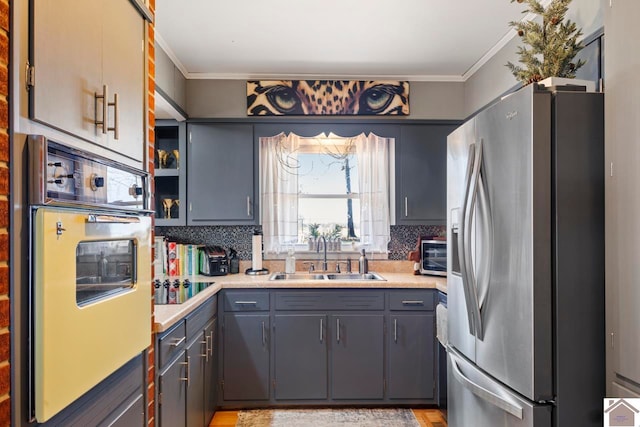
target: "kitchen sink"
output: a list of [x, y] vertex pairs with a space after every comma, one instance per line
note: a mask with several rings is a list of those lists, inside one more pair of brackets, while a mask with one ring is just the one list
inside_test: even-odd
[[350, 273], [342, 274], [338, 273], [334, 274], [316, 274], [294, 273], [290, 274], [284, 273], [274, 273], [268, 280], [330, 280], [353, 281], [385, 281], [386, 279], [376, 273], [368, 273], [364, 274]]
[[332, 280], [338, 280], [359, 281], [386, 281], [383, 277], [375, 273], [367, 273], [363, 274], [351, 273], [345, 274], [326, 274], [327, 279]]
[[317, 274], [291, 273], [290, 274], [286, 273], [274, 273], [269, 280], [325, 280], [325, 275], [321, 274]]

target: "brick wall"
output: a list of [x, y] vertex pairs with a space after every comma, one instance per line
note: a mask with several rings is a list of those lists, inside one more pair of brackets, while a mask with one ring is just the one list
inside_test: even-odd
[[[154, 166], [155, 133], [154, 129], [155, 123], [155, 100], [154, 96], [155, 88], [155, 46], [154, 42], [155, 38], [154, 25], [149, 23], [148, 28], [148, 109], [148, 142], [149, 142], [147, 159], [148, 163], [148, 169], [153, 176]], [[152, 337], [152, 343], [148, 351], [148, 370], [147, 374], [148, 382], [148, 426], [155, 426], [155, 351], [154, 346], [156, 337]], [[152, 304], [152, 331], [154, 322], [153, 309], [153, 287], [151, 288], [152, 294], [150, 297], [150, 304]], [[155, 16], [155, 0], [149, 0], [149, 7]], [[153, 198], [154, 190], [153, 185], [155, 180], [151, 179], [151, 193]], [[155, 202], [152, 199], [150, 206], [155, 206]]]
[[9, 14], [10, 0], [0, 0], [0, 426], [9, 426], [11, 422], [10, 346], [10, 316], [9, 283], [9, 236], [8, 232], [9, 222], [9, 139], [8, 133], [9, 113], [8, 95], [9, 91], [8, 65], [9, 57]]

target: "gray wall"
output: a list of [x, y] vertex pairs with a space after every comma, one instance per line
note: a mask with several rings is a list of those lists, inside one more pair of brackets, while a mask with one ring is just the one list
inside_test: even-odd
[[[247, 117], [246, 94], [246, 80], [203, 80], [192, 79], [187, 81], [187, 104], [186, 111], [190, 118], [240, 118]], [[410, 82], [410, 114], [407, 119], [461, 119], [465, 118], [464, 109], [464, 84], [460, 82]], [[340, 119], [348, 119], [346, 116]]]
[[[464, 116], [468, 117], [499, 97], [518, 83], [511, 73], [504, 65], [509, 61], [517, 63], [518, 59], [516, 52], [517, 47], [520, 43], [520, 37], [514, 37], [495, 55], [464, 83]], [[586, 37], [603, 28], [603, 0], [573, 0], [566, 17], [576, 23]]]
[[179, 69], [175, 65], [170, 58], [160, 46], [156, 42], [155, 47], [155, 81], [156, 87], [160, 89], [163, 93], [167, 95], [170, 101], [172, 101], [185, 111], [186, 108], [186, 85], [187, 81], [185, 77]]
[[[505, 66], [508, 61], [517, 62], [516, 48], [520, 43], [519, 37], [514, 37], [486, 63], [465, 82], [426, 82], [420, 81], [410, 82], [410, 114], [406, 119], [464, 119], [481, 109], [518, 84], [514, 77]], [[246, 80], [217, 80], [195, 79], [186, 80], [163, 50], [156, 44], [156, 84], [176, 102], [192, 118], [246, 118]], [[567, 17], [581, 27], [585, 36], [589, 36], [603, 27], [603, 0], [572, 0]], [[505, 22], [505, 35], [509, 29]], [[339, 118], [349, 120], [348, 116]]]

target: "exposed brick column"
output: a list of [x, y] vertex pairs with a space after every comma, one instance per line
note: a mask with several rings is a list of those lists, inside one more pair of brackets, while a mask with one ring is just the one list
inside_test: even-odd
[[0, 0], [0, 427], [9, 426], [11, 422], [10, 347], [10, 306], [9, 283], [9, 167], [9, 139], [8, 135], [9, 117], [9, 104], [8, 100], [9, 88], [8, 68], [9, 56], [9, 16], [10, 0]]
[[[148, 24], [148, 31], [148, 109], [148, 153], [147, 157], [148, 169], [152, 178], [154, 173], [155, 130], [154, 132], [155, 122], [155, 44], [154, 46], [155, 35], [154, 24]], [[148, 350], [148, 370], [147, 374], [148, 382], [148, 408], [149, 426], [155, 426], [155, 340], [154, 334], [152, 333], [151, 345]], [[155, 206], [154, 197], [155, 192], [153, 177], [150, 181], [152, 198], [151, 199], [151, 206]], [[154, 322], [153, 307], [153, 287], [151, 287], [152, 294], [150, 297], [150, 303], [152, 306], [152, 331]], [[155, 16], [155, 0], [149, 0], [149, 8]], [[152, 278], [153, 276], [153, 266], [151, 266], [152, 270]], [[153, 232], [152, 234], [152, 244], [153, 242]]]

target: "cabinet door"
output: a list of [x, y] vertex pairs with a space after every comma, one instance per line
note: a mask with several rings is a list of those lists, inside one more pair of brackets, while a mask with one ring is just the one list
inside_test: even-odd
[[435, 319], [433, 314], [393, 314], [389, 316], [388, 351], [388, 398], [393, 399], [433, 399], [435, 387], [434, 370], [435, 363], [434, 336]]
[[217, 353], [216, 330], [217, 322], [215, 318], [205, 327], [204, 333], [205, 335], [205, 340], [208, 340], [208, 349], [209, 353], [207, 358], [205, 358], [204, 383], [204, 414], [205, 426], [209, 424], [214, 414], [216, 406], [217, 396], [216, 392], [217, 388], [216, 374], [217, 358]]
[[160, 427], [178, 427], [186, 425], [185, 404], [186, 406], [186, 385], [187, 371], [186, 356], [184, 352], [159, 375], [160, 398], [159, 407]]
[[332, 338], [332, 399], [382, 399], [384, 392], [384, 368], [383, 364], [384, 344], [384, 315], [350, 315], [331, 315], [331, 325], [334, 331]]
[[301, 314], [275, 315], [275, 400], [327, 399], [327, 347], [326, 338], [327, 316], [323, 315]]
[[269, 400], [269, 315], [263, 314], [225, 314], [223, 321], [223, 396], [224, 400]]
[[136, 398], [124, 412], [118, 416], [118, 418], [108, 425], [110, 427], [120, 427], [143, 426], [145, 419], [145, 412], [143, 395], [141, 394], [136, 397]]
[[186, 352], [188, 364], [188, 378], [186, 398], [186, 423], [187, 427], [203, 427], [205, 422], [204, 417], [204, 400], [205, 378], [205, 365], [207, 361], [207, 343], [205, 339], [204, 332], [200, 332], [195, 340], [191, 341], [187, 347]]
[[87, 18], [102, 16], [103, 1], [49, 0], [33, 0], [33, 24], [31, 29], [33, 45], [33, 52], [30, 60], [35, 69], [35, 83], [30, 89], [30, 117], [34, 119], [92, 142], [99, 142], [102, 138], [95, 125], [95, 102], [94, 93], [102, 93], [102, 24], [100, 20]]
[[[109, 127], [114, 126], [115, 108], [118, 108], [118, 127], [119, 139], [114, 139], [114, 132], [108, 132], [105, 136], [105, 144], [109, 149], [138, 161], [143, 161], [144, 156], [145, 76], [145, 69], [144, 20], [129, 0], [105, 0], [103, 4], [103, 34], [102, 43], [103, 83], [109, 87], [109, 102], [113, 101], [116, 93], [118, 97], [117, 106], [109, 108]], [[90, 16], [97, 16], [93, 12]]]
[[189, 202], [188, 225], [215, 224], [255, 224], [257, 206], [254, 189], [256, 184], [254, 172], [257, 167], [254, 145], [252, 125], [240, 124], [189, 124], [188, 129], [188, 165], [187, 194]]
[[400, 128], [400, 141], [396, 141], [396, 223], [400, 225], [423, 224], [444, 224], [446, 220], [446, 141], [448, 134], [456, 127], [452, 125], [405, 125]]

